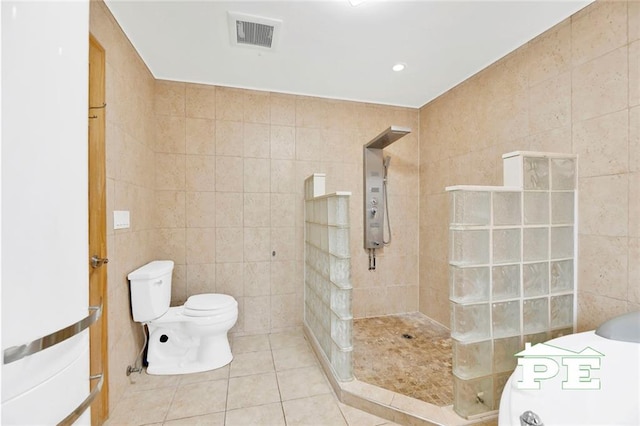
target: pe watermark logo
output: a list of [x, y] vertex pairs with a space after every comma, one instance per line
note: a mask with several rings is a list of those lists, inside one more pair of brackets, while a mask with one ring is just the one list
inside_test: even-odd
[[514, 355], [518, 358], [518, 364], [521, 368], [522, 378], [516, 384], [518, 389], [529, 390], [540, 390], [542, 381], [551, 379], [562, 373], [562, 390], [600, 390], [600, 379], [595, 377], [600, 369], [603, 354], [589, 347], [577, 352], [542, 343], [533, 346], [526, 342], [524, 350]]

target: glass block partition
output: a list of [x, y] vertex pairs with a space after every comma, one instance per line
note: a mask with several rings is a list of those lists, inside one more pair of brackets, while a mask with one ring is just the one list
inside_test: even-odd
[[450, 275], [451, 333], [453, 344], [454, 410], [465, 418], [498, 409], [502, 391], [507, 380], [518, 363], [513, 355], [523, 349], [526, 342], [534, 344], [573, 332], [575, 327], [576, 193], [577, 158], [572, 155], [525, 152], [504, 154], [504, 187], [459, 186], [447, 188], [451, 195], [450, 244]]
[[340, 192], [324, 195], [324, 175], [316, 174], [305, 180], [305, 257], [304, 318], [305, 324], [313, 335], [332, 369], [335, 377], [341, 381], [352, 380], [352, 334], [353, 320], [351, 308], [352, 290], [350, 275], [349, 220], [349, 192]]

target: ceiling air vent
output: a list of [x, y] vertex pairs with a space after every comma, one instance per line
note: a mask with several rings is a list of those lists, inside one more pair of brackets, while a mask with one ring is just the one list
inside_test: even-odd
[[232, 46], [256, 48], [263, 50], [272, 50], [276, 47], [281, 27], [282, 21], [275, 19], [246, 14], [235, 12], [228, 12], [230, 39]]

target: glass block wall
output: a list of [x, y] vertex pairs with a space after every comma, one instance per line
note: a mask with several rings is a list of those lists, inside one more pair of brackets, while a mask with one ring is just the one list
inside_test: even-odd
[[352, 297], [352, 288], [350, 276], [349, 215], [350, 192], [340, 192], [324, 195], [324, 184], [318, 185], [324, 180], [324, 175], [313, 175], [305, 181], [305, 259], [304, 318], [305, 324], [315, 338], [338, 380], [347, 381], [352, 379], [352, 333], [353, 321], [351, 305]]
[[454, 410], [462, 416], [467, 417], [498, 409], [502, 389], [517, 364], [514, 354], [522, 350], [527, 342], [534, 344], [573, 332], [575, 324], [576, 196], [576, 157], [572, 155], [524, 152], [504, 154], [504, 187], [459, 186], [447, 188], [451, 195], [450, 246], [450, 280], [451, 332], [453, 344]]

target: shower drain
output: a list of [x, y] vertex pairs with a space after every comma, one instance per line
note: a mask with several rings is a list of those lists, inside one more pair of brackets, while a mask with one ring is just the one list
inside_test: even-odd
[[405, 333], [406, 334], [402, 334], [402, 337], [406, 339], [413, 339], [414, 337], [413, 335]]

